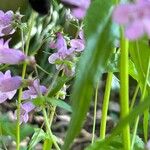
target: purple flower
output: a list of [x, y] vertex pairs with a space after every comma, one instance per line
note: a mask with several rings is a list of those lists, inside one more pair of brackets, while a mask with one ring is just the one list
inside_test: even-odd
[[61, 0], [61, 2], [65, 5], [70, 7], [71, 9], [71, 11], [72, 15], [79, 19], [83, 19], [83, 18], [86, 14], [87, 9], [88, 9], [90, 4], [90, 0]]
[[21, 109], [20, 113], [21, 111], [20, 118], [20, 123], [24, 123], [22, 122], [26, 123], [27, 123], [27, 122], [29, 118], [29, 114], [35, 107], [32, 102], [27, 102], [21, 105]]
[[113, 20], [117, 23], [125, 26], [125, 34], [127, 38], [131, 40], [135, 40], [141, 37], [145, 34], [148, 34], [146, 35], [150, 36], [150, 1], [148, 0], [138, 0], [134, 3], [130, 4], [122, 4], [118, 5], [114, 11], [113, 16]]
[[[74, 75], [75, 71], [75, 65], [72, 61], [75, 56], [76, 52], [80, 52], [84, 50], [85, 46], [84, 38], [83, 36], [82, 29], [79, 33], [79, 38], [70, 40], [70, 48], [67, 48], [67, 46], [66, 41], [61, 33], [57, 33], [57, 38], [56, 43], [52, 42], [50, 45], [52, 49], [53, 48], [57, 49], [57, 52], [52, 54], [51, 56], [50, 54], [49, 60], [48, 58], [49, 63], [54, 64], [56, 64], [56, 69], [63, 70], [66, 75], [70, 76]], [[57, 63], [58, 60], [60, 64]]]
[[9, 49], [9, 45], [8, 45], [10, 40], [7, 40], [5, 43], [3, 39], [0, 39], [0, 63], [3, 64], [18, 64], [25, 60], [26, 58], [25, 54], [22, 52], [22, 51], [10, 48]]
[[81, 31], [79, 33], [79, 37], [81, 38], [77, 39], [72, 39], [70, 42], [70, 47], [68, 50], [67, 46], [66, 41], [61, 33], [57, 33], [57, 42], [55, 43], [51, 43], [51, 48], [56, 48], [57, 50], [57, 52], [51, 55], [50, 56], [48, 60], [49, 60], [49, 63], [54, 64], [56, 64], [54, 63], [58, 60], [63, 60], [67, 58], [72, 56], [74, 52], [79, 52], [83, 51], [85, 47], [84, 42], [83, 36], [81, 32], [83, 31]]
[[12, 34], [16, 31], [15, 30], [12, 25], [13, 17], [14, 17], [14, 13], [11, 11], [7, 11], [5, 14], [4, 12], [0, 10], [0, 36], [2, 36]]
[[5, 72], [5, 73], [4, 75], [1, 71], [0, 74], [0, 103], [1, 103], [7, 100], [8, 98], [9, 100], [13, 98], [16, 93], [17, 90], [20, 86], [22, 82], [21, 77], [15, 76], [16, 77], [11, 77], [11, 73], [9, 70]]
[[78, 52], [83, 51], [85, 46], [84, 45], [82, 41], [83, 40], [77, 39], [72, 39], [70, 42], [70, 44], [72, 48], [73, 51], [77, 50], [76, 51]]
[[28, 90], [25, 90], [22, 95], [22, 99], [27, 100], [28, 99], [32, 99], [36, 98], [39, 94], [45, 94], [47, 91], [46, 87], [42, 85], [39, 84], [39, 80], [37, 79], [35, 80], [34, 81], [32, 85], [28, 87]]
[[66, 58], [70, 53], [71, 52], [67, 49], [67, 45], [65, 40], [62, 34], [61, 33], [57, 33], [57, 41], [55, 45], [53, 42], [53, 48], [56, 48], [57, 50], [57, 52], [51, 55], [48, 60], [49, 60], [49, 63], [53, 64], [57, 61], [55, 60], [62, 60]]

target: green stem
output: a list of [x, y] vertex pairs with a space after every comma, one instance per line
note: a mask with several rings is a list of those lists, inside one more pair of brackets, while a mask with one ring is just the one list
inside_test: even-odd
[[[126, 117], [129, 113], [129, 87], [128, 89], [129, 84], [128, 69], [128, 42], [124, 37], [123, 33], [122, 31], [120, 45], [121, 46], [120, 49], [121, 54], [120, 59], [120, 98], [121, 114], [121, 118], [122, 118]], [[130, 150], [130, 128], [128, 123], [124, 128], [122, 132], [123, 136], [124, 150]]]
[[[140, 100], [140, 102], [142, 102], [146, 95], [146, 93], [147, 83], [150, 71], [150, 57], [149, 55], [148, 65], [147, 69], [146, 76], [143, 89], [142, 94]], [[139, 120], [139, 115], [136, 119], [134, 127], [134, 128], [133, 132], [134, 130], [133, 134], [131, 147], [133, 150], [134, 147], [135, 139], [137, 131]]]
[[110, 96], [111, 87], [112, 83], [113, 73], [111, 72], [109, 72], [107, 78], [105, 91], [104, 96], [102, 108], [102, 116], [101, 120], [100, 133], [100, 138], [103, 139], [105, 138], [106, 130], [107, 116], [109, 102]]
[[43, 109], [43, 113], [46, 126], [46, 127], [48, 131], [49, 136], [53, 143], [56, 149], [56, 150], [60, 150], [60, 149], [56, 141], [54, 136], [51, 131], [49, 124], [49, 119], [48, 121], [47, 113], [44, 107]]
[[93, 123], [92, 136], [92, 143], [94, 143], [95, 135], [96, 122], [96, 118], [97, 106], [98, 95], [99, 83], [98, 83], [95, 91], [95, 95], [94, 108], [94, 112]]
[[[18, 96], [17, 111], [17, 128], [16, 126], [17, 130], [17, 134], [16, 145], [16, 150], [20, 150], [20, 115], [21, 101], [22, 94], [23, 88], [21, 88], [20, 87]], [[29, 29], [28, 36], [26, 44], [25, 53], [27, 56], [29, 47], [31, 31], [33, 26], [34, 20], [34, 16], [32, 13], [31, 20], [31, 21], [29, 25]], [[25, 77], [27, 64], [25, 63], [27, 62], [24, 62], [22, 72], [22, 79], [26, 78]]]
[[[22, 92], [23, 88], [20, 88], [19, 91], [18, 98], [17, 111], [17, 148], [15, 149], [19, 150], [20, 148], [20, 114], [21, 102]], [[26, 70], [26, 66], [24, 63], [22, 73], [22, 79], [24, 79]]]
[[131, 101], [130, 111], [131, 111], [135, 103], [138, 92], [140, 87], [138, 83], [138, 85], [136, 87], [133, 97]]

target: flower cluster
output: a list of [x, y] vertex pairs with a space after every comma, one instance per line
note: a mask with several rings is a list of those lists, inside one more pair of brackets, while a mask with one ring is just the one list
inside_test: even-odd
[[117, 23], [125, 26], [125, 33], [126, 37], [130, 40], [135, 40], [141, 37], [145, 34], [146, 34], [150, 37], [150, 2], [149, 0], [138, 0], [134, 3], [128, 4], [121, 4], [116, 7], [113, 14], [113, 20]]
[[85, 46], [84, 45], [84, 39], [82, 33], [82, 31], [79, 32], [79, 37], [78, 39], [74, 39], [70, 40], [70, 48], [67, 47], [67, 45], [66, 41], [63, 36], [62, 33], [57, 33], [57, 39], [56, 43], [51, 42], [50, 47], [57, 50], [57, 52], [52, 54], [51, 56], [50, 54], [49, 60], [48, 58], [49, 63], [54, 64], [56, 64], [56, 68], [61, 70], [64, 69], [64, 70], [67, 75], [73, 75], [74, 73], [74, 67], [68, 68], [65, 63], [66, 60], [70, 60], [74, 57], [76, 52], [80, 52], [84, 50]]
[[90, 0], [61, 0], [61, 2], [65, 5], [70, 7], [71, 9], [71, 11], [72, 15], [79, 19], [83, 19], [83, 18], [86, 14], [86, 12], [90, 5]]
[[[23, 79], [19, 76], [11, 76], [11, 74], [10, 70], [8, 70], [3, 74], [4, 73], [0, 72], [0, 103], [2, 103], [6, 101], [7, 99], [11, 100], [14, 96], [19, 88], [25, 84], [27, 86], [28, 84], [24, 82], [27, 80], [21, 80]], [[10, 48], [9, 45], [10, 39], [6, 41], [2, 38], [0, 40], [0, 64], [17, 65], [26, 61], [26, 62], [31, 63], [35, 62], [34, 58], [30, 57], [27, 57], [22, 51], [18, 49]], [[0, 36], [2, 36], [14, 33], [16, 31], [15, 30], [12, 25], [13, 24], [14, 14], [12, 11], [9, 11], [5, 13], [2, 11], [0, 11]], [[32, 82], [32, 84], [30, 80], [30, 85], [28, 88], [28, 90], [23, 91], [22, 100], [30, 100], [37, 97], [37, 95], [46, 93], [46, 87], [44, 86], [40, 86], [39, 83], [38, 79]], [[23, 122], [27, 122], [29, 117], [28, 114], [28, 113], [32, 111], [35, 107], [32, 103], [32, 102], [29, 101], [22, 104], [21, 105], [21, 114], [20, 119], [21, 117], [21, 123]], [[16, 14], [17, 17], [21, 16], [20, 14]]]
[[[23, 91], [22, 100], [31, 100], [35, 98], [39, 95], [42, 94], [42, 95], [46, 93], [47, 92], [47, 88], [45, 86], [41, 86], [38, 79], [34, 80], [32, 84], [28, 87], [28, 90]], [[21, 124], [22, 122], [26, 123], [28, 121], [29, 117], [29, 113], [33, 110], [35, 109], [35, 107], [33, 103], [31, 102], [33, 101], [27, 101], [29, 102], [24, 102], [21, 106]]]

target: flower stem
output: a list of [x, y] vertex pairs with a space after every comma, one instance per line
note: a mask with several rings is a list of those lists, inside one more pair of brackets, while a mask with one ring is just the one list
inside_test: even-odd
[[[20, 115], [21, 101], [22, 94], [23, 88], [21, 88], [20, 87], [18, 96], [17, 111], [17, 128], [16, 126], [17, 130], [17, 135], [16, 146], [16, 150], [20, 150]], [[31, 35], [31, 31], [33, 26], [34, 20], [34, 14], [32, 14], [31, 19], [31, 21], [29, 25], [29, 30], [26, 44], [25, 53], [27, 56], [28, 52], [29, 46]], [[24, 62], [22, 72], [22, 79], [26, 78], [25, 77], [27, 64], [25, 63], [27, 62]], [[23, 40], [23, 38], [21, 39]], [[23, 43], [25, 42], [21, 42]]]
[[94, 108], [94, 112], [93, 123], [92, 136], [92, 143], [94, 143], [95, 135], [96, 119], [97, 105], [98, 95], [99, 83], [97, 83], [97, 86], [95, 91], [95, 95]]
[[[126, 117], [129, 113], [129, 90], [128, 85], [129, 87], [128, 69], [128, 41], [124, 38], [123, 31], [122, 29], [121, 34], [120, 49], [121, 53], [120, 60], [120, 98], [121, 114], [121, 118], [122, 118]], [[122, 132], [123, 136], [123, 138], [124, 150], [130, 150], [130, 128], [128, 123], [124, 128]]]
[[102, 116], [101, 120], [100, 133], [100, 138], [103, 139], [105, 138], [106, 130], [107, 116], [109, 101], [111, 88], [113, 73], [111, 72], [109, 72], [107, 77], [106, 86], [105, 90], [103, 103], [102, 108]]
[[[20, 148], [20, 110], [21, 104], [22, 90], [24, 89], [20, 88], [19, 91], [18, 97], [17, 110], [17, 145], [16, 149], [19, 150]], [[24, 79], [26, 70], [26, 65], [23, 65], [22, 75], [22, 79]]]
[[43, 113], [46, 126], [46, 127], [48, 131], [48, 135], [49, 133], [50, 138], [52, 141], [56, 149], [56, 150], [60, 150], [59, 146], [58, 145], [53, 134], [52, 133], [49, 125], [49, 121], [47, 115], [47, 113], [44, 107], [43, 109]]

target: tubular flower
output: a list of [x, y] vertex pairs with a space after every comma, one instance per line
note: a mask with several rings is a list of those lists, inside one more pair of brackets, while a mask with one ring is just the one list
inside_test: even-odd
[[83, 51], [85, 47], [84, 42], [84, 40], [82, 36], [82, 33], [79, 32], [79, 39], [72, 39], [70, 42], [70, 47], [68, 50], [67, 46], [66, 41], [61, 33], [57, 33], [57, 41], [55, 45], [55, 43], [51, 43], [51, 48], [53, 48], [57, 49], [57, 52], [51, 55], [50, 56], [48, 60], [49, 60], [49, 63], [54, 64], [55, 64], [55, 61], [58, 60], [63, 60], [70, 56], [75, 52], [79, 52]]
[[37, 79], [35, 80], [34, 81], [32, 85], [28, 87], [28, 90], [25, 90], [22, 95], [22, 99], [27, 100], [28, 99], [32, 99], [36, 98], [39, 94], [45, 94], [47, 92], [47, 88], [44, 86], [39, 84], [39, 80]]
[[0, 103], [1, 103], [7, 100], [8, 98], [9, 100], [13, 98], [16, 93], [17, 89], [21, 86], [22, 82], [21, 77], [17, 76], [13, 77], [11, 77], [11, 73], [9, 70], [5, 72], [5, 73], [4, 75], [1, 71], [0, 74]]
[[24, 61], [26, 58], [25, 54], [21, 51], [16, 49], [9, 48], [9, 44], [8, 46], [10, 40], [7, 40], [5, 43], [3, 39], [0, 39], [0, 63], [3, 64], [18, 64]]
[[88, 9], [90, 4], [90, 0], [61, 0], [61, 2], [65, 5], [70, 7], [71, 8], [71, 12], [73, 16], [74, 16], [78, 19], [83, 19], [86, 14], [87, 9]]
[[26, 123], [27, 123], [27, 122], [29, 118], [29, 114], [33, 109], [34, 111], [35, 106], [31, 103], [33, 102], [27, 102], [21, 105], [21, 107], [20, 121], [20, 123], [24, 123], [22, 122]]
[[125, 29], [125, 33], [126, 37], [130, 40], [135, 40], [141, 37], [145, 34], [146, 34], [150, 37], [150, 2], [149, 0], [138, 0], [134, 3], [128, 4], [121, 4], [116, 7], [113, 14], [113, 20], [117, 23], [121, 25], [124, 25]]
[[6, 35], [12, 34], [16, 31], [15, 30], [12, 25], [13, 17], [14, 17], [14, 13], [11, 11], [7, 11], [5, 14], [4, 12], [0, 10], [0, 37]]

